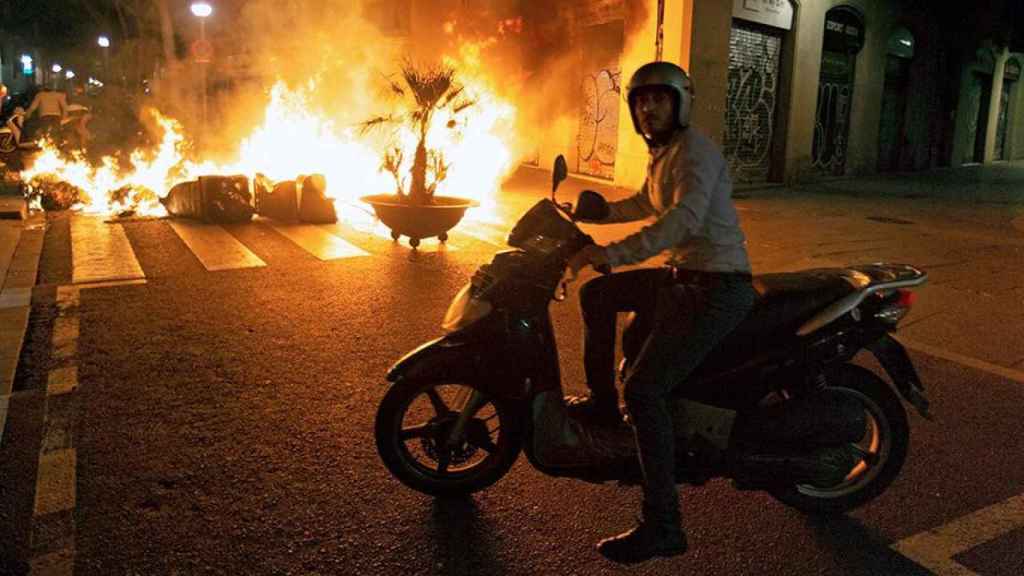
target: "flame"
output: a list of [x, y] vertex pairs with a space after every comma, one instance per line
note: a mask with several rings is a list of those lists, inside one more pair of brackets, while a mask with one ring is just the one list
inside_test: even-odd
[[[131, 209], [140, 214], [160, 216], [166, 213], [153, 193], [163, 194], [176, 183], [209, 174], [263, 174], [274, 180], [287, 180], [303, 174], [324, 173], [328, 184], [327, 194], [335, 199], [341, 219], [361, 195], [394, 193], [396, 186], [393, 176], [381, 170], [385, 147], [379, 140], [360, 133], [356, 126], [345, 126], [314, 112], [310, 104], [318, 89], [314, 80], [296, 89], [279, 81], [272, 87], [262, 123], [241, 140], [233, 159], [219, 164], [211, 161], [196, 162], [187, 158], [193, 148], [178, 122], [152, 110], [163, 137], [154, 151], [135, 150], [130, 156], [132, 167], [119, 166], [115, 158], [105, 157], [98, 166], [92, 166], [79, 154], [64, 159], [53, 144], [46, 142], [31, 168], [20, 173], [24, 182], [64, 181], [85, 193], [74, 208], [93, 213], [110, 213]], [[458, 66], [459, 78], [474, 105], [459, 114], [459, 119], [436, 113], [427, 135], [427, 147], [440, 151], [449, 167], [446, 178], [438, 184], [435, 194], [472, 198], [480, 206], [467, 214], [468, 219], [493, 220], [495, 212], [494, 197], [503, 180], [516, 166], [511, 144], [507, 140], [514, 131], [517, 108], [497, 95], [479, 73], [481, 52], [488, 42], [478, 44], [462, 43], [457, 57], [444, 59], [446, 64]], [[404, 154], [403, 172], [408, 174], [417, 144], [417, 135], [407, 127], [398, 133], [398, 143]]]

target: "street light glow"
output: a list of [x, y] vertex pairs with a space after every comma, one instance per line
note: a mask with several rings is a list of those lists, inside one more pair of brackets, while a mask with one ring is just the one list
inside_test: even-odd
[[58, 73], [62, 71], [62, 67], [58, 64], [53, 64], [52, 68], [51, 69], [54, 73]]
[[191, 12], [196, 16], [201, 18], [205, 18], [211, 15], [213, 11], [213, 6], [206, 2], [194, 2], [191, 6]]
[[103, 47], [104, 48], [108, 48], [110, 45], [110, 41], [108, 37], [104, 36], [99, 36], [97, 41], [99, 46]]
[[66, 79], [71, 79], [75, 78], [76, 75], [75, 74], [72, 70], [68, 70], [65, 75]]

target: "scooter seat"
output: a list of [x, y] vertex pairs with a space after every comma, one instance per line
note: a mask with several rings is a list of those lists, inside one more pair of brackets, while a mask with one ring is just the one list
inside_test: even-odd
[[858, 290], [858, 286], [852, 281], [848, 270], [841, 268], [823, 268], [787, 273], [777, 273], [755, 276], [753, 282], [759, 296], [754, 309], [735, 331], [747, 335], [791, 337], [800, 326], [816, 313], [837, 300]]

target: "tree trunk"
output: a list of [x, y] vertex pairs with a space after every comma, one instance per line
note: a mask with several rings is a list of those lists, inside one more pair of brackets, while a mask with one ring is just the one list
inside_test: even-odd
[[426, 156], [425, 139], [421, 138], [418, 143], [412, 168], [412, 178], [410, 192], [410, 202], [415, 205], [428, 204], [430, 200], [427, 194], [425, 182], [426, 176]]
[[166, 65], [170, 67], [175, 63], [176, 59], [174, 34], [173, 23], [167, 3], [167, 0], [156, 0], [160, 18], [162, 43], [163, 54]]

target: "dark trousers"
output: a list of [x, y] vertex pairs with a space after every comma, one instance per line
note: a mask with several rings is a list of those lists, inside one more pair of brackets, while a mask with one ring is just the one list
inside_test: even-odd
[[616, 313], [624, 311], [635, 311], [639, 321], [649, 323], [650, 333], [630, 369], [624, 387], [624, 395], [634, 429], [644, 475], [644, 519], [666, 525], [679, 523], [679, 504], [674, 477], [674, 433], [669, 404], [671, 392], [684, 382], [721, 340], [745, 318], [753, 306], [756, 296], [749, 275], [696, 272], [667, 268], [654, 268], [629, 271], [595, 278], [581, 288], [580, 296], [585, 326], [584, 360], [587, 383], [595, 396], [617, 398], [614, 386], [614, 354]]

